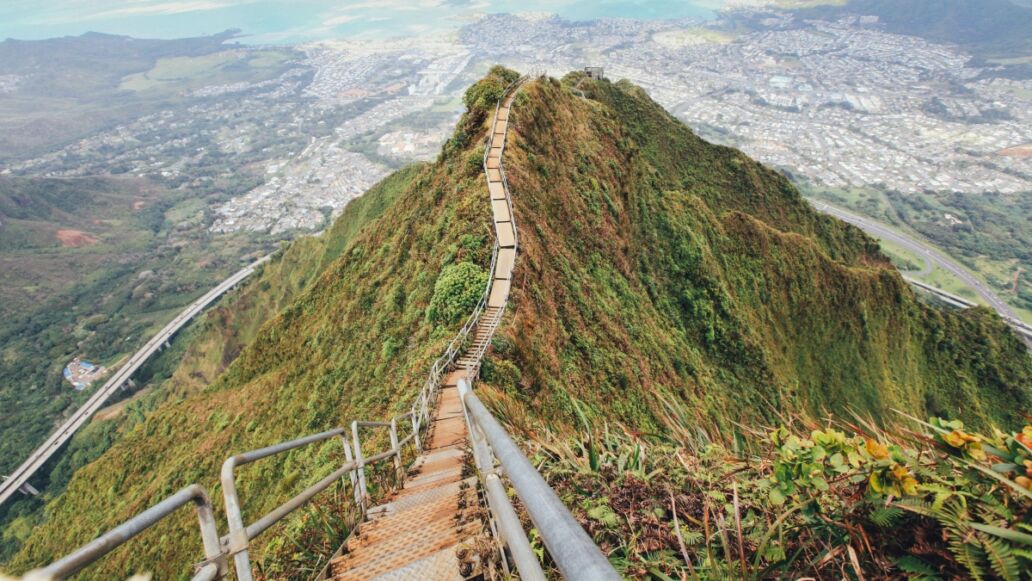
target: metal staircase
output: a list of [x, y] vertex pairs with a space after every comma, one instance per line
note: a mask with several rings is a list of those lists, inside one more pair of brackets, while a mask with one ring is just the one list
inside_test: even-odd
[[[546, 577], [509, 498], [505, 477], [518, 496], [561, 574], [568, 579], [600, 581], [620, 579], [603, 554], [471, 389], [484, 355], [506, 309], [519, 242], [503, 160], [512, 102], [527, 76], [507, 87], [498, 105], [486, 141], [484, 164], [496, 236], [488, 284], [477, 307], [431, 370], [410, 411], [385, 422], [353, 421], [349, 430], [342, 427], [231, 457], [223, 464], [221, 480], [230, 532], [220, 538], [209, 496], [203, 487], [192, 484], [55, 563], [25, 575], [25, 580], [61, 579], [71, 576], [187, 504], [195, 505], [206, 558], [195, 566], [194, 580], [224, 579], [229, 575], [231, 561], [238, 580], [251, 581], [250, 542], [328, 487], [347, 477], [363, 519], [317, 578], [322, 579], [462, 579], [491, 575], [496, 561], [504, 574], [543, 581]], [[249, 525], [244, 523], [233, 472], [238, 466], [330, 439], [340, 439], [347, 461], [337, 470]], [[391, 460], [401, 487], [372, 508], [366, 480], [366, 467]], [[360, 436], [363, 429], [389, 430], [391, 448], [365, 457]], [[418, 456], [407, 471], [403, 465], [403, 451], [411, 446]]]
[[474, 546], [484, 540], [485, 530], [479, 517], [476, 477], [465, 477], [467, 432], [457, 388], [458, 380], [465, 373], [460, 370], [448, 374], [442, 386], [427, 446], [423, 454], [416, 460], [402, 489], [393, 495], [384, 503], [368, 511], [366, 522], [362, 523], [342, 548], [341, 555], [332, 559], [324, 578], [340, 580], [384, 579], [463, 579], [480, 570]]
[[341, 550], [342, 555], [331, 561], [329, 578], [342, 580], [361, 579], [464, 579], [481, 572], [484, 566], [475, 547], [486, 544], [484, 523], [476, 516], [479, 484], [477, 477], [463, 478], [470, 465], [466, 456], [469, 432], [459, 391], [459, 381], [469, 382], [475, 377], [484, 354], [505, 311], [515, 259], [517, 241], [508, 190], [502, 176], [501, 159], [508, 127], [509, 110], [515, 93], [508, 90], [508, 96], [498, 105], [492, 127], [490, 147], [485, 150], [484, 164], [489, 186], [493, 183], [502, 186], [502, 197], [494, 214], [496, 242], [482, 311], [477, 319], [472, 341], [455, 360], [455, 370], [448, 374], [442, 386], [428, 448], [416, 461], [416, 469], [402, 489], [382, 505], [369, 511], [369, 520], [362, 524]]

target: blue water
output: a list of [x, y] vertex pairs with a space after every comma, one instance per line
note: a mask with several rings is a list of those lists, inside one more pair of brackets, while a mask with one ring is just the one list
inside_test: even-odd
[[37, 39], [79, 34], [92, 31], [146, 38], [175, 38], [216, 33], [228, 29], [241, 29], [246, 36], [241, 41], [253, 43], [292, 43], [333, 38], [367, 39], [440, 33], [454, 30], [485, 13], [551, 12], [569, 19], [586, 20], [603, 17], [646, 19], [707, 18], [724, 0], [523, 0], [518, 2], [494, 0], [114, 0], [0, 0], [0, 38]]

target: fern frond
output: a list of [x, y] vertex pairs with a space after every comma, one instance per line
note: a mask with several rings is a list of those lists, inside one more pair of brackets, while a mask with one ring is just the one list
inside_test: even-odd
[[1012, 553], [1019, 558], [1029, 562], [1026, 567], [1027, 568], [1032, 567], [1032, 550], [1028, 549], [1018, 548], [1012, 548]]
[[895, 505], [905, 510], [924, 516], [932, 517], [934, 514], [931, 503], [917, 498], [909, 497], [901, 499], [895, 503]]
[[992, 569], [999, 577], [1005, 581], [1020, 581], [1021, 568], [1016, 557], [1015, 557], [1009, 544], [1001, 539], [982, 534], [978, 534], [977, 536], [984, 550]]
[[937, 572], [932, 566], [913, 555], [905, 555], [894, 562], [899, 570], [912, 576], [911, 578], [923, 581], [931, 581], [940, 579]]
[[870, 513], [869, 520], [874, 524], [880, 528], [889, 528], [893, 526], [902, 518], [904, 511], [896, 506], [879, 506]]
[[965, 541], [957, 531], [953, 531], [949, 540], [948, 545], [950, 551], [959, 564], [965, 568], [970, 576], [976, 581], [980, 581], [985, 578], [985, 571], [983, 563], [985, 558], [985, 553], [980, 547]]
[[691, 546], [695, 546], [699, 544], [703, 539], [703, 533], [696, 531], [682, 531], [682, 537], [686, 545]]

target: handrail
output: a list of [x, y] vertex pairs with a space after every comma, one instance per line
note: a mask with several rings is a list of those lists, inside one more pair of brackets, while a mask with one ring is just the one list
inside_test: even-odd
[[224, 574], [226, 567], [210, 498], [203, 487], [195, 484], [186, 487], [68, 555], [46, 567], [28, 572], [23, 576], [23, 581], [46, 581], [66, 578], [78, 572], [183, 506], [192, 502], [196, 508], [206, 560], [198, 566], [192, 581], [210, 581]]
[[[393, 457], [398, 478], [403, 478], [402, 457], [402, 447], [411, 441], [418, 441], [419, 422], [414, 421], [418, 413], [414, 410], [392, 417], [390, 422], [356, 420], [351, 423], [352, 440], [350, 445], [346, 435], [346, 429], [341, 427], [294, 440], [235, 455], [227, 459], [222, 466], [221, 477], [230, 532], [222, 541], [226, 554], [233, 555], [238, 581], [250, 581], [252, 577], [248, 551], [250, 541], [340, 479], [348, 474], [354, 491], [354, 500], [360, 512], [365, 515], [369, 501], [364, 467]], [[325, 441], [332, 438], [340, 438], [345, 454], [345, 463], [335, 471], [279, 506], [250, 525], [245, 526], [235, 480], [235, 468], [261, 459], [308, 445]], [[391, 448], [385, 451], [367, 458], [362, 455], [359, 427], [385, 427], [390, 429]], [[398, 440], [397, 421], [412, 418], [412, 432], [403, 440]]]
[[[497, 478], [494, 457], [512, 484], [563, 577], [575, 581], [593, 581], [620, 580], [621, 578], [595, 543], [579, 524], [563, 503], [498, 422], [471, 390], [469, 383], [460, 379], [459, 392], [470, 426], [475, 429], [474, 438], [482, 437], [490, 447], [491, 463], [481, 468]], [[513, 550], [521, 576], [526, 576], [524, 565], [531, 565], [524, 556], [522, 564]], [[507, 529], [508, 523], [503, 523], [503, 530]]]

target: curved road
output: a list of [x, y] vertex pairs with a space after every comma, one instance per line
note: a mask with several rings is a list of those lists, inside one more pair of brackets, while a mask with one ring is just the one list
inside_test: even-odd
[[815, 200], [808, 200], [818, 211], [833, 216], [858, 227], [873, 236], [888, 240], [903, 247], [919, 256], [926, 261], [930, 261], [958, 278], [972, 289], [1005, 319], [1012, 321], [1020, 321], [1018, 315], [1006, 302], [993, 292], [982, 282], [958, 264], [930, 247], [877, 222]]
[[139, 350], [99, 389], [40, 446], [8, 477], [0, 485], [0, 505], [4, 502], [23, 486], [34, 473], [82, 427], [131, 376], [179, 330], [198, 314], [229, 290], [252, 274], [258, 266], [271, 258], [267, 255], [237, 272], [189, 305], [155, 335]]

